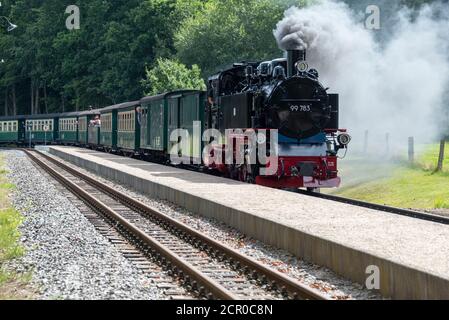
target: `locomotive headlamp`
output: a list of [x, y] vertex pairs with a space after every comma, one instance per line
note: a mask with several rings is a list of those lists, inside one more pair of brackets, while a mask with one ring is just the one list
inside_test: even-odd
[[262, 133], [258, 133], [257, 136], [257, 141], [259, 145], [262, 145], [266, 143], [267, 139], [266, 135]]
[[302, 72], [306, 72], [307, 71], [309, 67], [306, 61], [299, 61], [297, 64], [297, 70], [302, 73]]
[[350, 143], [352, 139], [350, 135], [346, 133], [343, 133], [338, 136], [337, 140], [340, 145], [346, 146]]

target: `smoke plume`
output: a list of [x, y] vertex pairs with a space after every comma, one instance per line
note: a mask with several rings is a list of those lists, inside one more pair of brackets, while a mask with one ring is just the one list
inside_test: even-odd
[[381, 42], [376, 39], [376, 31], [366, 29], [359, 16], [343, 3], [329, 0], [304, 8], [292, 7], [286, 11], [284, 19], [278, 23], [274, 34], [281, 49], [307, 49], [310, 66], [317, 69], [324, 86], [331, 87], [330, 92], [340, 93], [341, 117], [341, 126], [349, 129], [354, 138], [354, 144], [362, 145], [366, 129], [370, 134], [370, 148], [384, 148], [386, 133], [390, 138], [390, 150], [395, 150], [397, 146], [406, 146], [408, 137], [413, 135], [418, 142], [427, 142], [449, 132], [447, 120], [449, 79], [449, 10], [447, 4], [426, 5], [417, 13], [404, 8], [397, 13], [395, 25], [389, 32], [388, 40]]

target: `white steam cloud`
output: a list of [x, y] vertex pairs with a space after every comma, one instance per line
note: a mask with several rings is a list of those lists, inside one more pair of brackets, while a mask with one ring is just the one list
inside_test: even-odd
[[363, 144], [364, 131], [369, 130], [371, 147], [375, 136], [380, 145], [384, 143], [386, 133], [390, 134], [392, 144], [390, 148], [395, 149], [394, 142], [399, 146], [406, 146], [408, 136], [414, 136], [418, 142], [426, 142], [448, 133], [449, 129], [443, 124], [449, 104], [447, 92], [449, 88], [449, 9], [447, 5], [425, 6], [412, 20], [410, 12], [404, 9], [398, 13], [398, 22], [392, 30], [392, 34], [387, 42], [381, 44], [376, 41], [373, 31], [367, 30], [347, 5], [328, 0], [305, 8], [292, 7], [285, 12], [285, 18], [279, 22], [274, 34], [281, 49], [307, 49], [307, 57], [310, 65], [318, 70], [323, 84], [331, 88], [330, 92], [340, 93], [341, 127], [347, 127], [354, 137], [355, 143]]

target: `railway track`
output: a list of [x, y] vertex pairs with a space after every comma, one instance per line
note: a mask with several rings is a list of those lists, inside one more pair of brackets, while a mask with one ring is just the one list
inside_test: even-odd
[[[323, 300], [328, 299], [319, 292], [302, 284], [296, 280], [268, 267], [249, 257], [209, 237], [141, 202], [131, 198], [125, 194], [88, 176], [52, 157], [35, 151], [25, 150], [29, 158], [100, 215], [109, 224], [103, 227], [106, 233], [117, 232], [133, 244], [134, 248], [124, 247], [133, 255], [148, 257], [155, 261], [171, 275], [179, 280], [194, 295], [201, 298], [234, 300], [243, 299], [300, 299]], [[97, 217], [91, 217], [96, 223], [100, 223]]]
[[332, 195], [323, 194], [309, 191], [301, 190], [297, 190], [294, 192], [304, 195], [337, 202], [344, 203], [356, 206], [362, 207], [395, 214], [410, 217], [417, 219], [434, 222], [442, 224], [449, 225], [449, 218], [432, 214], [405, 209], [382, 205], [365, 202], [357, 200], [340, 197]]

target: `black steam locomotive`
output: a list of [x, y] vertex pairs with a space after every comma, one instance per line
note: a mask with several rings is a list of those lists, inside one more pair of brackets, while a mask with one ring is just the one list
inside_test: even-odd
[[260, 176], [256, 165], [224, 166], [218, 169], [224, 171], [236, 171], [243, 181], [253, 179], [259, 184], [279, 188], [293, 188], [304, 187], [312, 189], [327, 187], [338, 187], [340, 183], [337, 168], [337, 155], [339, 150], [348, 146], [350, 137], [345, 130], [339, 129], [339, 94], [329, 94], [319, 81], [318, 70], [308, 68], [305, 51], [293, 50], [287, 52], [287, 58], [255, 63], [248, 62], [234, 64], [232, 68], [219, 73], [209, 78], [208, 97], [210, 105], [210, 126], [223, 132], [228, 129], [278, 129], [278, 147], [277, 168], [276, 174]]

